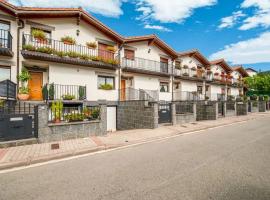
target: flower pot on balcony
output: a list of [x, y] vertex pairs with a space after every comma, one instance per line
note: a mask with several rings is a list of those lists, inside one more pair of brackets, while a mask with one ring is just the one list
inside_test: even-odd
[[19, 92], [18, 97], [18, 99], [24, 101], [28, 100], [29, 98], [29, 94], [20, 94]]
[[55, 118], [54, 123], [60, 123], [62, 121], [58, 118]]

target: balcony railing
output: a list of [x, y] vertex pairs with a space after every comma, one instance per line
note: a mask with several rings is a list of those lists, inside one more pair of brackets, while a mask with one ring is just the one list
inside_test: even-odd
[[176, 101], [195, 101], [204, 100], [204, 95], [200, 94], [197, 92], [180, 91], [175, 91], [173, 95], [173, 100]]
[[137, 57], [133, 59], [123, 58], [121, 64], [123, 68], [127, 68], [137, 70], [141, 70], [151, 72], [161, 73], [170, 74], [172, 73], [172, 66], [171, 64], [155, 61], [142, 58], [137, 58]]
[[157, 90], [148, 90], [129, 88], [131, 87], [127, 88], [120, 89], [121, 102], [122, 101], [140, 100], [151, 101], [158, 101], [159, 97], [158, 92]]
[[0, 97], [2, 97], [6, 99], [16, 99], [16, 84], [9, 80], [5, 80], [0, 82]]
[[86, 86], [72, 85], [65, 85], [57, 84], [51, 83], [53, 84], [46, 84], [43, 88], [42, 93], [43, 91], [43, 96], [45, 100], [67, 100], [65, 101], [72, 100], [79, 100], [81, 101], [86, 99]]
[[12, 50], [12, 37], [10, 31], [0, 29], [0, 48], [7, 48], [11, 50]]
[[76, 58], [76, 60], [89, 61], [100, 62], [105, 64], [114, 65], [118, 65], [118, 53], [116, 53], [112, 51], [103, 50], [99, 49], [94, 49], [86, 46], [73, 44], [67, 44], [61, 41], [56, 40], [47, 38], [48, 39], [40, 40], [42, 39], [37, 39], [31, 35], [27, 34], [23, 34], [23, 50], [41, 53], [56, 57], [63, 58], [68, 58], [72, 59]]

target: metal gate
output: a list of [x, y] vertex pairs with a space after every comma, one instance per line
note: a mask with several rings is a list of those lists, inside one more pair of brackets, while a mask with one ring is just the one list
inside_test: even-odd
[[171, 103], [169, 102], [160, 102], [159, 105], [158, 116], [159, 114], [159, 121], [158, 119], [159, 124], [164, 123], [171, 123], [172, 114], [171, 111]]
[[38, 113], [37, 106], [36, 106], [29, 104], [24, 103], [20, 103], [15, 105], [11, 106], [10, 105], [0, 108], [0, 141], [5, 141], [23, 139], [38, 137]]
[[225, 113], [224, 108], [224, 102], [220, 101], [218, 103], [218, 113], [219, 117], [223, 117]]

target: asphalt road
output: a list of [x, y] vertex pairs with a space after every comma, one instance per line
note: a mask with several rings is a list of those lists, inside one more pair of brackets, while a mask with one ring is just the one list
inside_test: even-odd
[[205, 131], [154, 142], [141, 145], [70, 160], [12, 172], [0, 174], [0, 200], [74, 200], [78, 199], [85, 200], [93, 200], [100, 199], [113, 200], [118, 199], [123, 200], [134, 199], [143, 200], [147, 199], [156, 200], [211, 200], [239, 200], [270, 200], [270, 116], [261, 119]]

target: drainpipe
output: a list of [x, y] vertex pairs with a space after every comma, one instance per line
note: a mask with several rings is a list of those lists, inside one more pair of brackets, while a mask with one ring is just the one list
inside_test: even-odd
[[175, 70], [174, 61], [176, 60], [172, 59], [174, 60], [171, 60], [172, 66], [172, 70], [171, 75], [172, 73], [171, 77], [172, 81], [172, 87], [171, 85], [172, 91], [172, 101], [174, 101], [174, 74]]
[[118, 77], [118, 101], [122, 100], [121, 99], [121, 93], [120, 95], [121, 91], [120, 88], [121, 90], [121, 51], [123, 47], [124, 43], [122, 43], [119, 47], [118, 52], [119, 59], [118, 57], [119, 64]]
[[17, 24], [18, 22], [17, 35], [17, 94], [19, 90], [19, 78], [18, 76], [20, 72], [19, 65], [20, 67], [20, 30], [24, 28], [25, 26], [24, 22], [22, 21], [24, 20], [18, 19], [18, 20]]

